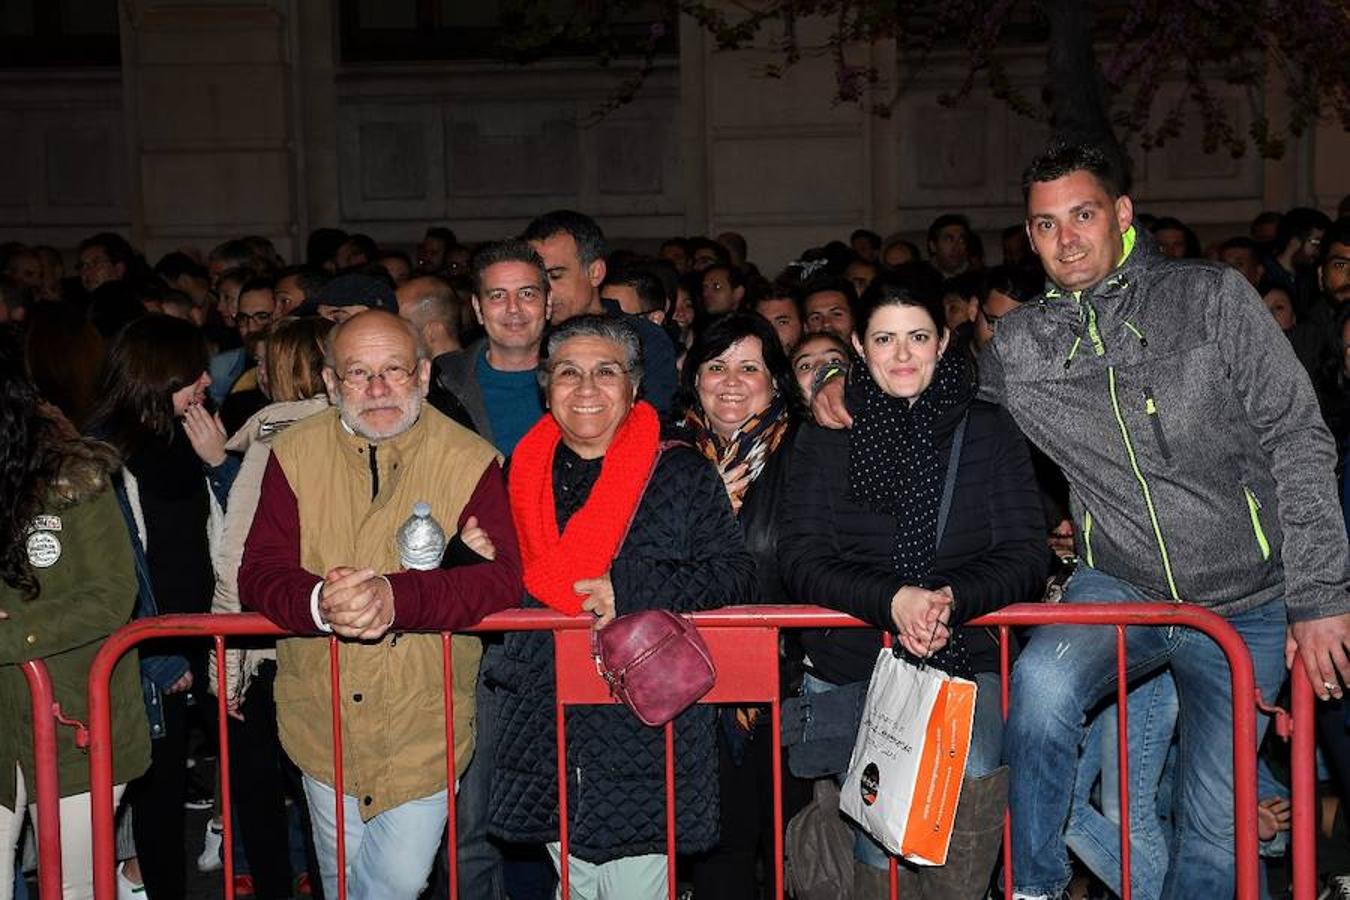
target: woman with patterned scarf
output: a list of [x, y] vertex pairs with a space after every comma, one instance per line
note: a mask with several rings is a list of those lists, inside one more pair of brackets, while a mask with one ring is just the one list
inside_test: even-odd
[[[740, 313], [723, 317], [711, 323], [690, 348], [682, 374], [683, 430], [704, 456], [717, 466], [747, 545], [755, 561], [759, 603], [790, 603], [778, 572], [778, 501], [788, 489], [788, 461], [800, 418], [799, 390], [771, 323], [758, 314]], [[772, 753], [777, 744], [770, 731], [767, 710], [754, 707], [722, 710], [719, 733], [720, 781], [722, 794], [721, 837], [718, 848], [694, 866], [695, 894], [701, 899], [755, 897], [756, 855], [765, 854], [766, 871], [772, 873]], [[810, 786], [789, 777], [784, 786], [785, 821], [807, 798]], [[785, 673], [784, 684], [794, 681]]]
[[[861, 359], [852, 366], [846, 394], [855, 419], [848, 431], [804, 425], [793, 451], [794, 488], [784, 499], [779, 547], [784, 580], [796, 602], [821, 604], [852, 614], [877, 629], [805, 631], [806, 692], [816, 693], [869, 679], [884, 631], [897, 635], [903, 651], [951, 674], [975, 679], [978, 687], [974, 734], [947, 864], [940, 867], [901, 867], [901, 896], [948, 900], [984, 898], [1000, 844], [1008, 772], [1000, 766], [1002, 724], [999, 709], [999, 648], [994, 634], [962, 623], [1010, 603], [1037, 599], [1049, 570], [1041, 505], [1025, 441], [1003, 409], [974, 399], [965, 365], [948, 347], [939, 280], [929, 268], [913, 264], [878, 278], [859, 301], [852, 344]], [[888, 856], [867, 834], [856, 833], [853, 898], [889, 897]], [[956, 465], [945, 524], [938, 524], [950, 466]]]

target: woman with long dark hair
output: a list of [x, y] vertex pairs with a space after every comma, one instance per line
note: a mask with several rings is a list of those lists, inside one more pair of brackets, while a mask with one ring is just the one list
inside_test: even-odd
[[[162, 315], [148, 315], [126, 325], [112, 341], [100, 391], [101, 400], [91, 417], [90, 432], [111, 444], [125, 461], [120, 476], [145, 555], [152, 591], [160, 613], [203, 613], [208, 611], [215, 586], [207, 530], [220, 511], [213, 506], [212, 486], [223, 495], [229, 478], [207, 479], [226, 470], [223, 426], [203, 406], [209, 384], [207, 347], [199, 330], [189, 322]], [[185, 693], [194, 679], [189, 676], [165, 694], [159, 707], [164, 728], [152, 743], [152, 768], [128, 790], [139, 866], [149, 896], [167, 900], [185, 895], [184, 803], [187, 789], [187, 707]], [[203, 646], [189, 642], [180, 646], [156, 646], [154, 652], [175, 652], [187, 657], [200, 677], [204, 666]]]
[[[131, 541], [110, 483], [118, 464], [116, 453], [106, 445], [80, 437], [56, 408], [42, 402], [25, 368], [16, 342], [6, 335], [0, 341], [0, 723], [0, 900], [8, 900], [14, 883], [15, 850], [33, 790], [34, 763], [28, 689], [19, 665], [35, 658], [45, 663], [64, 714], [87, 721], [86, 683], [91, 662], [107, 636], [130, 619], [137, 593]], [[88, 765], [70, 730], [58, 730], [57, 747], [60, 788], [61, 849], [65, 899], [92, 897], [92, 873]], [[114, 796], [119, 797], [126, 783], [144, 771], [149, 762], [148, 733], [137, 677], [136, 653], [127, 654], [112, 676]]]

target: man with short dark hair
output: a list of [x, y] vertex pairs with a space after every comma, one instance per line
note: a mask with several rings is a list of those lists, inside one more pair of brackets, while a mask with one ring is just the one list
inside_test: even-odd
[[444, 227], [429, 227], [417, 247], [416, 260], [417, 271], [425, 273], [439, 273], [445, 268], [445, 259], [447, 251], [458, 243], [454, 231]]
[[110, 281], [121, 281], [129, 276], [135, 257], [135, 252], [124, 238], [114, 233], [104, 232], [83, 240], [78, 248], [77, 274], [86, 293], [91, 294], [101, 285]]
[[1254, 288], [1259, 286], [1264, 276], [1264, 267], [1261, 261], [1260, 248], [1252, 238], [1236, 236], [1224, 241], [1218, 248], [1219, 260], [1238, 270]]
[[652, 271], [640, 264], [633, 264], [624, 268], [609, 270], [600, 288], [602, 302], [609, 313], [619, 312], [629, 315], [641, 315], [657, 325], [665, 324], [666, 293], [661, 281]]
[[738, 311], [744, 299], [746, 288], [743, 275], [734, 265], [727, 263], [715, 263], [702, 270], [701, 293], [704, 309], [709, 316], [719, 316]]
[[848, 345], [854, 330], [853, 308], [857, 302], [857, 296], [851, 283], [845, 280], [825, 277], [813, 280], [803, 287], [802, 315], [805, 335], [828, 332], [836, 335]]
[[971, 233], [969, 221], [964, 215], [949, 213], [938, 216], [929, 227], [927, 235], [927, 246], [930, 262], [945, 279], [966, 271], [969, 267], [969, 244]]
[[276, 314], [278, 318], [292, 315], [311, 298], [316, 296], [328, 283], [332, 277], [322, 268], [306, 265], [298, 265], [284, 268], [277, 272], [274, 287], [274, 292], [277, 304]]
[[36, 252], [30, 248], [21, 247], [10, 253], [5, 262], [5, 274], [17, 284], [36, 292], [42, 285], [42, 265], [41, 260]]
[[[599, 288], [606, 275], [606, 241], [600, 226], [588, 216], [571, 210], [557, 210], [538, 217], [529, 224], [522, 236], [534, 249], [544, 262], [549, 281], [550, 320], [555, 326], [579, 314], [603, 314]], [[645, 374], [642, 385], [644, 397], [661, 413], [669, 412], [676, 390], [675, 349], [670, 339], [660, 326], [639, 317], [633, 323], [641, 338]]]
[[770, 285], [754, 299], [751, 305], [753, 311], [767, 320], [773, 327], [786, 355], [790, 355], [802, 339], [803, 331], [799, 291], [791, 286], [774, 283]]
[[520, 240], [508, 240], [485, 246], [475, 257], [473, 265], [474, 293], [470, 303], [486, 335], [461, 351], [447, 355], [440, 367], [438, 381], [465, 405], [478, 432], [508, 458], [519, 440], [544, 412], [535, 375], [543, 333], [549, 317], [551, 303], [548, 276], [542, 260], [530, 245]]
[[[1062, 468], [1072, 487], [1072, 512], [1083, 563], [1065, 588], [1064, 600], [1196, 602], [1222, 614], [1246, 641], [1263, 696], [1276, 696], [1285, 674], [1286, 636], [1326, 698], [1342, 695], [1341, 681], [1350, 682], [1350, 603], [1347, 599], [1347, 551], [1334, 480], [1335, 452], [1306, 375], [1248, 282], [1234, 271], [1197, 260], [1166, 261], [1132, 223], [1133, 205], [1105, 156], [1089, 147], [1059, 145], [1034, 161], [1024, 178], [1028, 233], [1052, 283], [1036, 306], [1006, 315], [981, 358], [981, 393], [1004, 403], [1022, 430]], [[1005, 751], [1011, 770], [1014, 897], [1056, 897], [1069, 882], [1064, 830], [1073, 794], [1073, 778], [1086, 713], [1115, 690], [1115, 632], [1046, 625], [1034, 631], [1014, 670]], [[1233, 893], [1232, 701], [1226, 662], [1216, 643], [1193, 629], [1134, 628], [1127, 633], [1127, 663], [1132, 680], [1167, 665], [1178, 687], [1181, 746], [1173, 855], [1161, 890], [1164, 897], [1228, 897]]]
[[1334, 223], [1324, 236], [1322, 247], [1322, 256], [1318, 269], [1318, 281], [1323, 295], [1331, 307], [1339, 311], [1350, 305], [1350, 217], [1345, 217]]
[[1320, 258], [1324, 232], [1331, 226], [1330, 218], [1318, 210], [1299, 206], [1287, 212], [1282, 219], [1271, 247], [1271, 255], [1265, 262], [1266, 278], [1289, 291], [1294, 300], [1296, 313], [1301, 317], [1306, 316], [1317, 295], [1315, 265]]
[[1252, 221], [1249, 228], [1250, 237], [1260, 245], [1267, 246], [1273, 243], [1276, 237], [1283, 215], [1277, 211], [1267, 210], [1258, 214]]

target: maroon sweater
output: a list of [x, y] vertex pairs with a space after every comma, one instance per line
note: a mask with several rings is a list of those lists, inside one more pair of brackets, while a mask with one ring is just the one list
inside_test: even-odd
[[[427, 571], [406, 571], [388, 574], [394, 595], [397, 630], [458, 630], [475, 625], [490, 613], [520, 605], [523, 594], [522, 565], [501, 469], [495, 461], [486, 468], [455, 526], [461, 531], [469, 517], [475, 517], [495, 547], [495, 560]], [[324, 574], [306, 571], [300, 564], [300, 528], [298, 502], [281, 466], [273, 456], [268, 462], [261, 486], [259, 503], [245, 547], [238, 580], [241, 605], [259, 612], [278, 625], [297, 634], [320, 634], [309, 609], [311, 593]]]

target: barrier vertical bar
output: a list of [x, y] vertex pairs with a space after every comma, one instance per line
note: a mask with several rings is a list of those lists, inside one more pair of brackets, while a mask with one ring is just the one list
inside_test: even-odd
[[227, 696], [227, 677], [224, 636], [218, 634], [213, 637], [217, 676], [218, 757], [223, 831], [224, 891], [225, 900], [234, 900], [235, 893], [234, 880], [233, 837]]
[[[558, 775], [560, 858], [559, 862], [560, 892], [561, 898], [570, 898], [569, 830], [566, 747], [565, 726], [565, 706], [558, 697], [557, 687], [555, 683], [556, 748]], [[561, 680], [561, 673], [556, 673], [554, 678]]]
[[345, 795], [341, 725], [340, 647], [336, 636], [329, 639], [332, 743], [334, 754], [334, 779], [336, 842], [336, 871], [338, 891], [338, 900], [347, 900], [347, 866], [345, 832]]
[[[773, 743], [771, 751], [772, 783], [774, 787], [773, 796], [774, 851], [775, 866], [775, 900], [784, 900], [784, 846], [783, 799], [782, 795], [783, 781], [782, 765], [783, 749], [780, 745], [781, 725], [781, 670], [775, 667], [773, 677], [774, 689], [771, 701], [771, 732]], [[781, 629], [774, 629], [775, 643], [780, 643]]]
[[449, 900], [457, 900], [458, 894], [457, 811], [456, 780], [457, 766], [455, 756], [455, 747], [452, 652], [452, 635], [446, 632], [441, 634], [442, 640], [443, 684], [446, 746], [447, 806], [447, 847], [448, 893]]
[[[23, 662], [21, 669], [27, 682], [31, 700], [34, 760], [34, 784], [32, 788], [37, 810], [36, 825], [38, 845], [38, 881], [41, 897], [62, 897], [63, 879], [61, 848], [60, 799], [57, 744], [56, 739], [56, 703], [50, 675], [43, 661], [36, 659]], [[23, 811], [16, 809], [17, 825], [22, 825]]]
[[1293, 900], [1315, 900], [1318, 892], [1316, 850], [1317, 832], [1317, 788], [1315, 754], [1315, 701], [1313, 684], [1299, 657], [1291, 669], [1291, 712], [1293, 723], [1291, 754], [1292, 843], [1291, 852], [1293, 867]]
[[664, 726], [665, 766], [667, 868], [668, 894], [669, 900], [677, 900], [676, 864], [676, 839], [675, 834], [676, 822], [675, 775], [674, 752], [674, 721], [667, 721]]
[[[1000, 659], [1000, 689], [1001, 713], [1005, 727], [1009, 716], [1010, 694], [1010, 666], [1009, 627], [1003, 624], [999, 629]], [[1004, 898], [1011, 898], [1013, 893], [1012, 837], [1010, 811], [1005, 806], [1003, 836], [1003, 866]]]
[[1126, 629], [1124, 625], [1117, 625], [1117, 688], [1118, 746], [1119, 812], [1121, 835], [1121, 900], [1131, 900], [1131, 835], [1129, 801], [1130, 788], [1128, 754], [1128, 701]]

